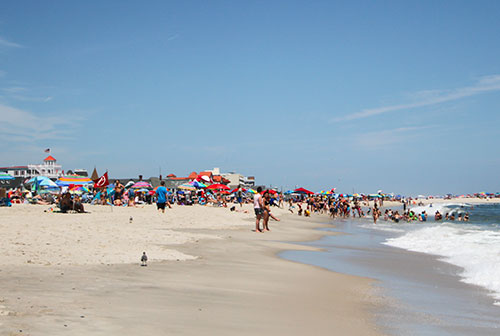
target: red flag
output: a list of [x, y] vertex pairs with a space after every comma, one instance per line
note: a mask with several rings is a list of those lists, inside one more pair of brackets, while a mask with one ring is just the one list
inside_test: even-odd
[[108, 184], [109, 186], [108, 173], [108, 172], [104, 173], [98, 180], [94, 180], [94, 188], [99, 188], [106, 187]]

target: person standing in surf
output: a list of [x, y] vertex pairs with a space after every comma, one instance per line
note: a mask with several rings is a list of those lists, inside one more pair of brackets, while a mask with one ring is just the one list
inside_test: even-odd
[[378, 208], [376, 203], [375, 203], [372, 210], [372, 214], [374, 222], [374, 224], [376, 224], [377, 220], [379, 217], [380, 216], [380, 212]]

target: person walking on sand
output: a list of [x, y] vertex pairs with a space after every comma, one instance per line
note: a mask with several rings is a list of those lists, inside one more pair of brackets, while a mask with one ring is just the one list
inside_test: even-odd
[[261, 186], [257, 188], [257, 192], [258, 193], [254, 194], [254, 210], [256, 217], [256, 227], [255, 232], [263, 232], [260, 228], [260, 221], [263, 216], [264, 203], [261, 194], [262, 190]]
[[263, 230], [266, 231], [270, 231], [268, 224], [269, 222], [269, 218], [272, 218], [277, 221], [281, 220], [272, 215], [271, 210], [271, 198], [269, 192], [265, 192], [264, 195], [263, 200], [264, 204], [263, 217]]
[[240, 205], [240, 207], [242, 207], [243, 199], [242, 188], [240, 185], [236, 194], [237, 196], [237, 201]]
[[167, 204], [170, 209], [172, 207], [171, 206], [166, 197], [167, 194], [167, 190], [165, 186], [165, 181], [161, 181], [160, 185], [157, 189], [156, 191], [157, 201], [157, 209], [163, 213], [165, 212], [165, 207]]

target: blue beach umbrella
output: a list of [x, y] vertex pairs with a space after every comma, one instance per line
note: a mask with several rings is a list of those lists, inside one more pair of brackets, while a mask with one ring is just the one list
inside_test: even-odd
[[28, 184], [35, 184], [41, 187], [45, 187], [58, 188], [58, 185], [49, 178], [44, 176], [39, 176], [31, 178], [28, 182]]
[[4, 173], [0, 173], [0, 180], [11, 180], [15, 178], [9, 174]]

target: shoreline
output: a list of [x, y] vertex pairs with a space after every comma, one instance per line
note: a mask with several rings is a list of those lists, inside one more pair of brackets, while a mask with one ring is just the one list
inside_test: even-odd
[[320, 240], [303, 243], [308, 247], [321, 249], [321, 252], [307, 251], [288, 251], [282, 254], [283, 258], [317, 266], [337, 272], [375, 279], [374, 286], [381, 290], [380, 297], [385, 298], [384, 305], [374, 312], [383, 330], [391, 334], [462, 335], [478, 334], [487, 335], [496, 335], [500, 325], [497, 320], [500, 307], [493, 305], [495, 301], [488, 289], [477, 285], [465, 283], [462, 276], [463, 268], [445, 261], [439, 255], [410, 251], [382, 244], [388, 238], [396, 236], [401, 233], [376, 229], [369, 219], [351, 219], [335, 221], [327, 231], [339, 232], [341, 235], [327, 235]]
[[[216, 213], [215, 218], [232, 221], [236, 224], [221, 230], [217, 225], [178, 225], [173, 231], [205, 237], [168, 247], [181, 253], [199, 258], [179, 262], [175, 260], [152, 262], [147, 268], [128, 263], [105, 265], [1, 265], [0, 280], [7, 285], [2, 299], [3, 312], [0, 318], [0, 332], [13, 335], [21, 334], [82, 335], [148, 334], [153, 335], [173, 334], [192, 335], [206, 333], [252, 335], [258, 333], [268, 335], [301, 335], [312, 331], [319, 335], [327, 334], [380, 335], [373, 312], [378, 301], [372, 290], [372, 280], [334, 272], [317, 267], [286, 260], [278, 256], [281, 250], [302, 249], [296, 242], [316, 240], [328, 234], [315, 229], [328, 226], [305, 218], [295, 219], [283, 209], [276, 211], [282, 222], [270, 222], [272, 232], [261, 234], [253, 232], [253, 214], [230, 213], [228, 209], [209, 208], [208, 212]], [[175, 213], [167, 211], [166, 217]]]

